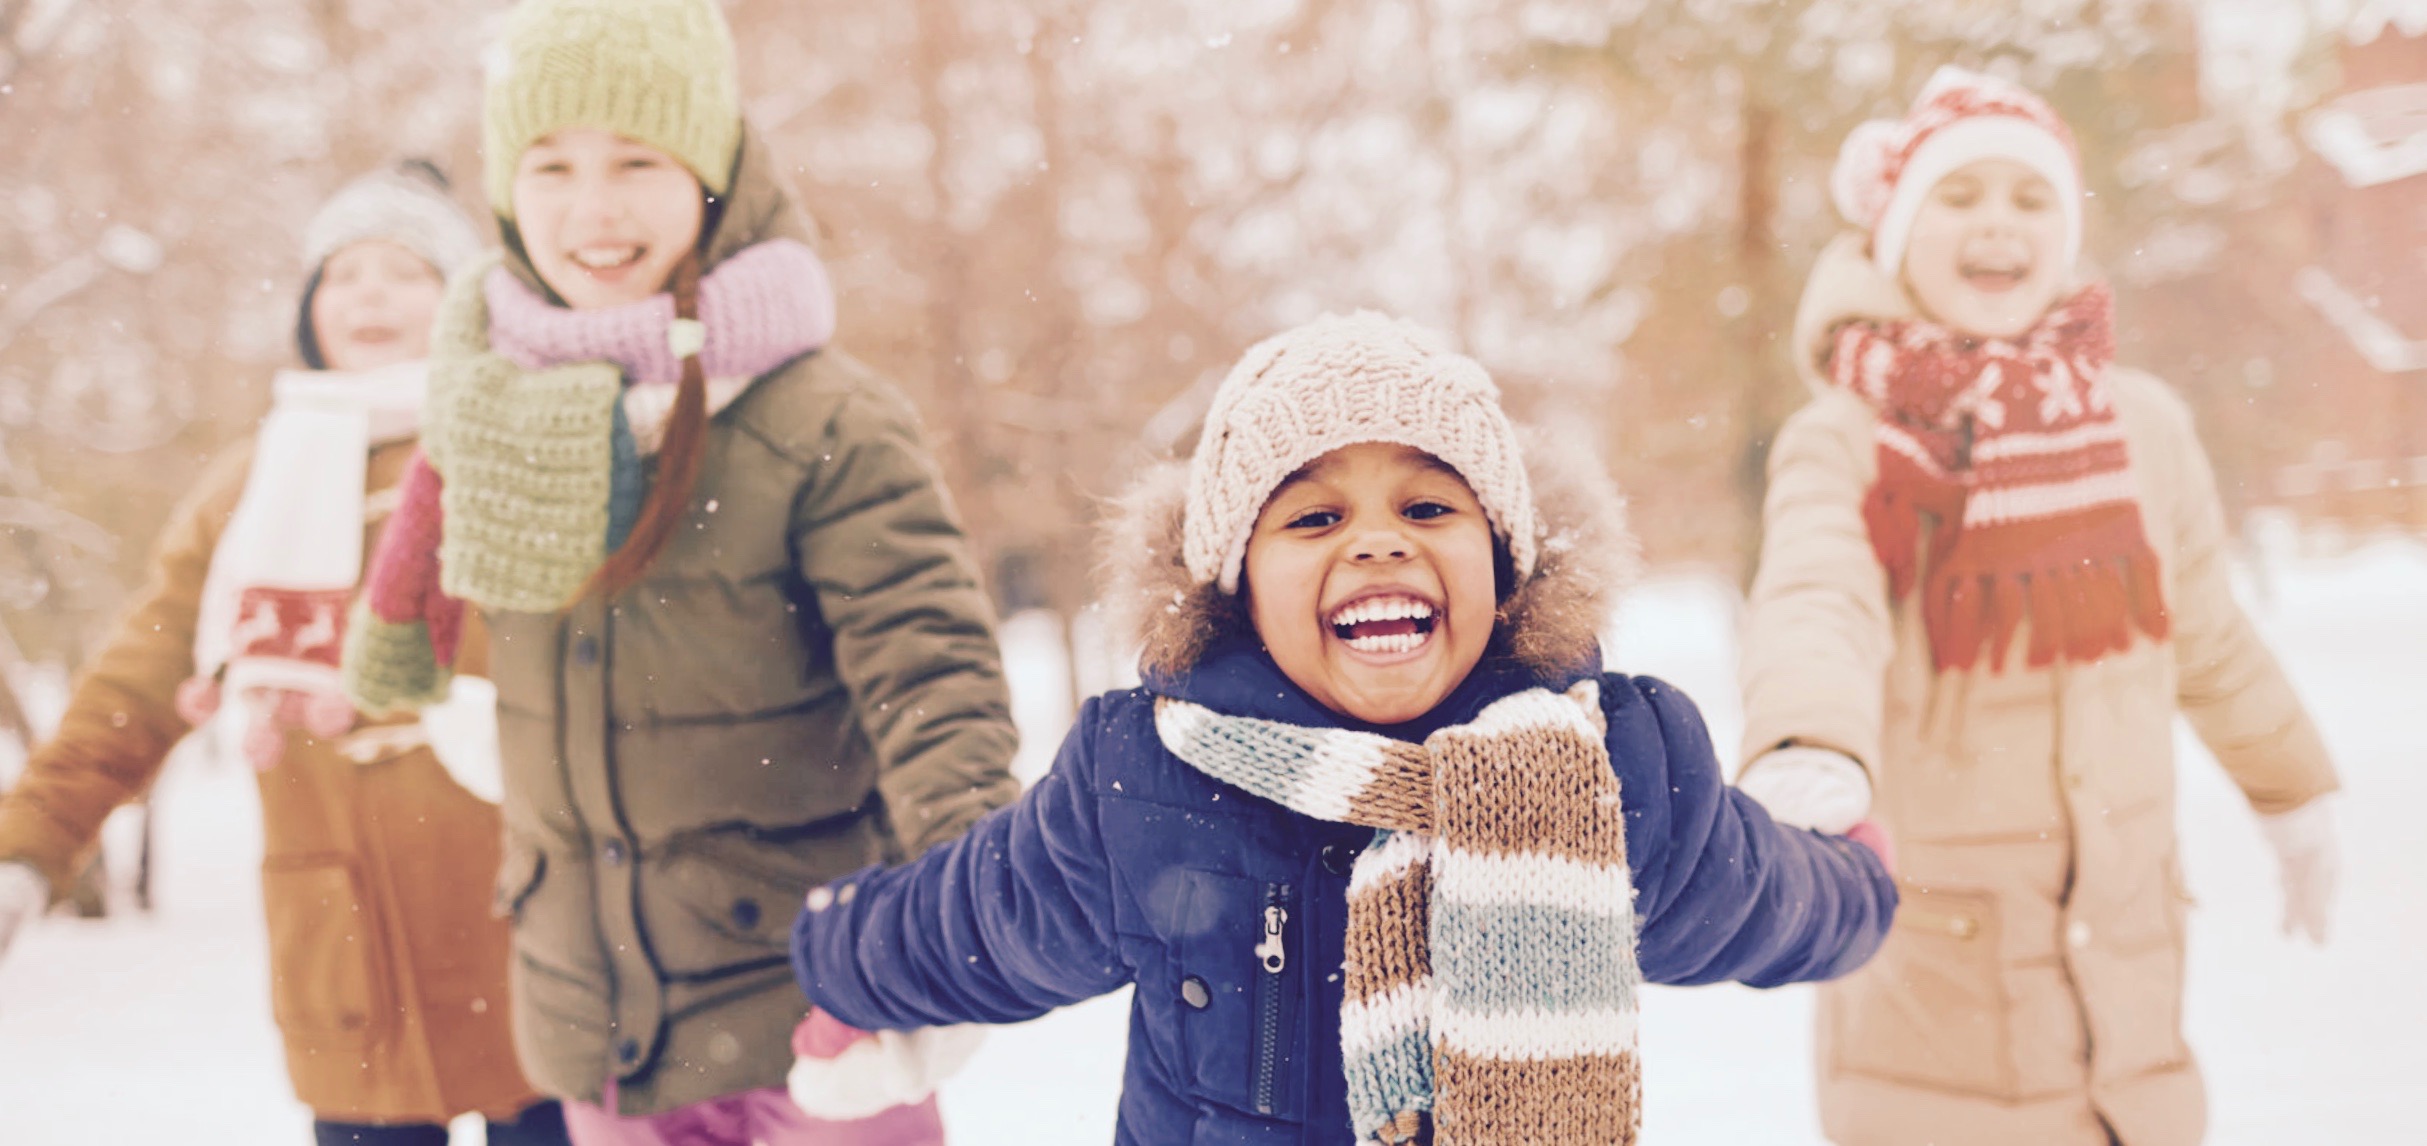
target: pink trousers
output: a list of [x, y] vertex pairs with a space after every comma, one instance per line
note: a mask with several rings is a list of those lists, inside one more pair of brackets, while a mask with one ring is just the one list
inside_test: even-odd
[[[770, 1088], [724, 1096], [653, 1116], [623, 1117], [609, 1113], [607, 1108], [573, 1101], [563, 1103], [568, 1134], [575, 1146], [943, 1146], [946, 1137], [934, 1097], [921, 1103], [896, 1107], [866, 1119], [844, 1122], [821, 1120], [802, 1112], [783, 1090]], [[604, 1098], [610, 1107], [616, 1099], [612, 1081]]]

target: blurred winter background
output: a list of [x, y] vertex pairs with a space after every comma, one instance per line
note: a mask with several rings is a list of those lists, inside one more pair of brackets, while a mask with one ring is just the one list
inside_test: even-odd
[[[2346, 894], [2334, 946], [2318, 953], [2276, 939], [2274, 872], [2246, 812], [2196, 750], [2185, 763], [2186, 862], [2198, 897], [2190, 1023], [2209, 1064], [2217, 1143], [2416, 1141], [2416, 1120], [2394, 1105], [2427, 1067], [2427, 992], [2409, 955], [2427, 944], [2427, 907], [2405, 883], [2427, 860], [2412, 810], [2427, 804], [2427, 738], [2411, 720], [2427, 693], [2427, 0], [908, 0], [892, 4], [731, 0], [750, 115], [791, 164], [843, 294], [843, 344], [891, 372], [924, 407], [1005, 614], [1032, 770], [1054, 746], [1073, 697], [1119, 679], [1091, 620], [1087, 537], [1101, 501], [1142, 456], [1184, 447], [1220, 370], [1249, 340], [1323, 309], [1378, 305], [1447, 328], [1496, 371], [1520, 414], [1594, 434], [1625, 487], [1655, 575], [1613, 621], [1616, 662], [1687, 686], [1732, 743], [1734, 589], [1749, 563], [1767, 435], [1802, 398], [1779, 348], [1808, 262], [1836, 223], [1824, 187], [1837, 140], [1858, 120], [1895, 111], [1938, 63], [1986, 67], [2047, 91], [2078, 130], [2093, 193], [2088, 251], [2120, 291], [2126, 360], [2162, 374], [2192, 401], [2243, 538], [2248, 599], [2323, 724], [2349, 780]], [[209, 455], [249, 430], [291, 348], [299, 221], [343, 178], [405, 153], [437, 156], [474, 198], [478, 47], [496, 0], [0, 0], [0, 731], [0, 785], [60, 706], [65, 682], [135, 581], [152, 532]], [[0, 1143], [300, 1141], [305, 1116], [288, 1095], [267, 1013], [252, 780], [237, 767], [188, 757], [114, 831], [83, 922], [52, 920], [0, 966]], [[1812, 1142], [1806, 993], [1661, 993], [1647, 1021], [1653, 1142]], [[964, 1143], [1107, 1142], [1122, 1004], [1110, 999], [998, 1036], [946, 1101]]]

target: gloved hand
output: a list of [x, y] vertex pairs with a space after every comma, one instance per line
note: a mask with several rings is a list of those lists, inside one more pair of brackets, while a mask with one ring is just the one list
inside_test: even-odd
[[48, 906], [50, 891], [47, 880], [32, 866], [19, 862], [0, 862], [0, 957], [4, 957], [18, 931], [42, 915]]
[[1834, 750], [1804, 745], [1788, 745], [1759, 756], [1740, 773], [1736, 787], [1762, 804], [1774, 820], [1787, 825], [1833, 835], [1844, 834], [1869, 816], [1873, 789], [1867, 772], [1855, 759]]
[[925, 1028], [904, 1032], [866, 1032], [847, 1026], [821, 1010], [813, 1010], [796, 1029], [792, 1042], [796, 1060], [787, 1080], [792, 1101], [806, 1114], [833, 1122], [866, 1119], [894, 1107], [922, 1102], [968, 1061], [983, 1040], [983, 1027], [973, 1025]]
[[2314, 944], [2325, 944], [2339, 877], [2338, 833], [2333, 818], [2330, 797], [2319, 797], [2288, 812], [2259, 816], [2260, 829], [2278, 857], [2285, 898], [2285, 910], [2282, 928], [2285, 935], [2306, 934]]

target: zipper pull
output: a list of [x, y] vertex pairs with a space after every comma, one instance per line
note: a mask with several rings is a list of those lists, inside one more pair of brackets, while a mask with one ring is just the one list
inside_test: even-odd
[[1286, 909], [1274, 904], [1265, 908], [1264, 915], [1263, 940], [1255, 947], [1255, 953], [1259, 958], [1266, 974], [1280, 974], [1287, 963], [1283, 941], [1283, 932], [1287, 919]]

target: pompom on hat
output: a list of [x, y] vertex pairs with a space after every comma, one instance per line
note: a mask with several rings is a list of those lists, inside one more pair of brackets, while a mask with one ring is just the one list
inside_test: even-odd
[[507, 13], [502, 31], [487, 53], [483, 137], [486, 193], [498, 217], [511, 220], [513, 176], [524, 152], [535, 142], [567, 127], [604, 129], [668, 153], [686, 166], [711, 195], [727, 192], [741, 139], [740, 103], [734, 42], [715, 0], [522, 0]]
[[1333, 450], [1360, 443], [1396, 443], [1423, 451], [1451, 466], [1476, 493], [1498, 536], [1506, 543], [1520, 582], [1532, 573], [1537, 551], [1535, 507], [1516, 432], [1501, 407], [1498, 387], [1478, 363], [1449, 349], [1443, 338], [1414, 324], [1366, 310], [1345, 316], [1327, 315], [1266, 340], [1248, 350], [1219, 386], [1188, 469], [1182, 554], [1191, 579], [1235, 595], [1254, 522], [1274, 491], [1300, 469]]
[[1998, 157], [2021, 163], [2050, 182], [2066, 221], [2066, 259], [2069, 266], [2079, 255], [2083, 228], [2083, 185], [2077, 149], [2070, 129], [2045, 100], [2018, 85], [1959, 67], [1945, 66], [1935, 72], [1902, 120], [1874, 120], [1859, 125], [1843, 143], [1831, 179], [1832, 196], [1840, 213], [1852, 224], [1871, 233], [1871, 254], [1878, 269], [1891, 279], [1899, 277], [1913, 222], [1930, 190], [1945, 177], [1974, 162]]

